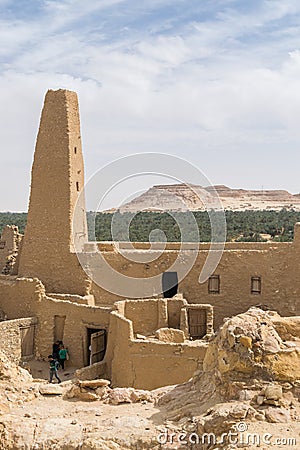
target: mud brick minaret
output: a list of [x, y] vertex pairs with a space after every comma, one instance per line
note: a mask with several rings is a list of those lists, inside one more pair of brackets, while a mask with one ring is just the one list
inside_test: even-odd
[[[21, 251], [19, 267], [19, 275], [39, 278], [45, 284], [47, 292], [58, 292], [81, 293], [81, 278], [79, 266], [74, 249], [73, 238], [79, 240], [84, 244], [87, 240], [87, 227], [84, 195], [79, 195], [84, 186], [84, 169], [81, 140], [78, 100], [75, 92], [64, 90], [53, 91], [49, 90], [46, 95], [39, 128], [32, 170], [32, 175], [30, 199], [27, 223]], [[76, 210], [76, 217], [73, 222], [73, 215], [78, 197], [82, 204]]]

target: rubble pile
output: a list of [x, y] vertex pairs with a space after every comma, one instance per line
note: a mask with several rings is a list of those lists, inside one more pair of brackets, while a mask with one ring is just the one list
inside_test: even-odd
[[[250, 308], [247, 312], [226, 320], [224, 324], [211, 341], [204, 360], [202, 369], [197, 372], [189, 382], [175, 388], [160, 399], [158, 405], [166, 408], [168, 419], [177, 422], [194, 424], [192, 429], [199, 434], [210, 433], [220, 436], [232, 428], [239, 421], [251, 422], [288, 423], [299, 422], [300, 370], [300, 360], [299, 356], [300, 344], [299, 333], [300, 335], [299, 317], [282, 318], [275, 312], [263, 310], [259, 308]], [[209, 446], [202, 448], [214, 448]]]
[[29, 372], [25, 369], [17, 365], [9, 359], [9, 358], [4, 352], [0, 350], [0, 416], [10, 411], [10, 406], [15, 403], [20, 404], [32, 400], [38, 396], [38, 387], [34, 382]]

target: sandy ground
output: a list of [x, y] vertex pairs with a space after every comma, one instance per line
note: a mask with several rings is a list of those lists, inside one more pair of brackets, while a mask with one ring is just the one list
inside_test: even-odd
[[[72, 437], [72, 441], [79, 444], [88, 439], [98, 442], [103, 440], [103, 449], [106, 449], [105, 444], [116, 445], [116, 449], [138, 448], [142, 450], [146, 448], [155, 448], [158, 444], [156, 436], [160, 433], [160, 425], [164, 423], [164, 416], [161, 410], [150, 403], [145, 402], [132, 404], [110, 405], [106, 404], [101, 401], [88, 402], [72, 399], [67, 400], [59, 396], [39, 396], [35, 399], [21, 404], [15, 403], [10, 405], [10, 413], [6, 416], [7, 424], [16, 445], [15, 449], [24, 448], [32, 448], [32, 430], [34, 430], [35, 442], [43, 447], [35, 447], [45, 449], [56, 448], [57, 442], [64, 444]], [[43, 385], [49, 378], [48, 361], [33, 361], [28, 362], [34, 380], [32, 385], [36, 387]], [[70, 386], [76, 367], [66, 367], [65, 371], [59, 370], [59, 375], [62, 381], [61, 387], [66, 388]], [[58, 380], [54, 378], [52, 383], [56, 384]], [[56, 440], [52, 444], [48, 444], [52, 439]], [[139, 447], [134, 445], [139, 441]]]
[[[162, 406], [158, 407], [149, 402], [130, 404], [112, 405], [106, 404], [99, 400], [91, 402], [85, 402], [74, 399], [64, 399], [60, 396], [40, 395], [30, 401], [10, 403], [10, 411], [5, 417], [5, 425], [14, 446], [6, 447], [0, 446], [0, 450], [30, 449], [34, 450], [47, 449], [76, 449], [82, 448], [86, 450], [94, 449], [109, 450], [144, 450], [148, 449], [159, 450], [196, 450], [204, 448], [198, 445], [193, 445], [195, 441], [189, 439], [196, 434], [202, 439], [195, 426], [198, 418], [184, 417], [178, 422], [174, 423], [168, 420], [167, 410]], [[254, 422], [237, 420], [236, 429], [231, 436], [225, 436], [221, 445], [220, 437], [216, 437], [216, 443], [210, 449], [233, 449], [240, 448], [252, 450], [257, 449], [282, 449], [291, 450], [300, 449], [300, 422], [280, 423]], [[47, 385], [49, 374], [48, 361], [29, 361], [33, 378], [32, 386]], [[59, 374], [63, 382], [61, 386], [67, 388], [71, 383], [75, 368], [67, 366], [64, 371], [60, 370]], [[208, 434], [214, 430], [207, 430]]]
[[[30, 368], [31, 375], [36, 379], [43, 379], [48, 380], [49, 378], [49, 362], [45, 361], [32, 360], [27, 362]], [[71, 380], [74, 376], [74, 372], [75, 372], [77, 368], [68, 366], [68, 362], [66, 362], [65, 365], [65, 371], [60, 368], [58, 372], [60, 377], [62, 381]], [[54, 381], [56, 381], [55, 379], [54, 377]]]
[[[25, 430], [34, 423], [36, 429], [35, 436], [37, 442], [46, 441], [54, 436], [63, 443], [72, 435], [74, 442], [81, 442], [88, 438], [97, 442], [102, 441], [116, 446], [107, 448], [125, 449], [129, 448], [142, 450], [147, 448], [160, 449], [199, 449], [200, 447], [191, 445], [189, 441], [192, 432], [188, 422], [174, 425], [166, 420], [164, 410], [155, 406], [151, 403], [124, 404], [115, 406], [104, 404], [100, 401], [88, 402], [65, 400], [59, 397], [41, 396], [30, 402], [26, 402], [22, 405], [14, 405], [11, 410], [12, 424], [22, 423], [21, 430]], [[229, 437], [224, 437], [224, 443], [232, 443], [230, 448], [265, 449], [279, 449], [294, 450], [300, 448], [300, 423], [279, 424], [281, 423], [251, 422], [237, 422], [238, 433], [234, 433]], [[183, 438], [187, 443], [179, 446], [180, 432], [185, 432], [187, 436]], [[221, 448], [219, 439], [212, 448]], [[175, 431], [174, 437], [170, 437], [170, 433]], [[168, 432], [168, 437], [166, 443], [164, 439]], [[106, 449], [105, 445], [101, 448]]]
[[[101, 449], [125, 450], [130, 449], [140, 450], [164, 448], [168, 449], [173, 447], [166, 446], [160, 447], [157, 439], [158, 435], [165, 428], [160, 426], [164, 421], [162, 411], [151, 403], [143, 403], [112, 405], [105, 404], [101, 401], [89, 402], [74, 400], [66, 400], [56, 396], [39, 396], [33, 400], [19, 405], [15, 404], [11, 406], [10, 414], [6, 415], [6, 428], [12, 437], [13, 445], [9, 450], [22, 449], [70, 449], [81, 448], [82, 443], [85, 443], [84, 449], [96, 448]], [[60, 386], [68, 385], [71, 381], [65, 381]], [[0, 448], [4, 450], [0, 441]]]

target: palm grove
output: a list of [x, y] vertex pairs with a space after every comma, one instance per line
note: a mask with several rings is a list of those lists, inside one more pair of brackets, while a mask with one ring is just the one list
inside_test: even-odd
[[[129, 239], [124, 224], [128, 225], [130, 241], [148, 242], [150, 233], [156, 230], [161, 230], [168, 241], [178, 242], [182, 240], [187, 241], [196, 241], [209, 242], [211, 238], [211, 229], [210, 218], [207, 212], [198, 212], [188, 213], [184, 212], [160, 213], [153, 212], [125, 213], [96, 213], [88, 212], [87, 217], [89, 226], [90, 240], [109, 241], [114, 240], [125, 241]], [[255, 242], [272, 241], [287, 242], [293, 240], [293, 229], [296, 222], [300, 221], [300, 212], [292, 210], [283, 209], [279, 211], [225, 211], [227, 227], [227, 241]], [[20, 233], [24, 233], [27, 217], [26, 213], [1, 212], [0, 217], [0, 231], [7, 225], [18, 225]], [[160, 240], [162, 233], [154, 234], [155, 240]], [[114, 225], [114, 234], [112, 237], [112, 220]], [[195, 227], [195, 223], [198, 228], [198, 233]]]

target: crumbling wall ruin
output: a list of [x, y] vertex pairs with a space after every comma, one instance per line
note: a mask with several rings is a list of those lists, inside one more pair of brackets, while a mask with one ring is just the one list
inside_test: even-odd
[[45, 359], [52, 351], [52, 347], [55, 337], [55, 318], [58, 316], [65, 317], [64, 328], [62, 331], [62, 338], [70, 353], [70, 364], [76, 367], [81, 367], [88, 364], [88, 352], [87, 327], [109, 330], [109, 316], [111, 308], [95, 307], [82, 303], [77, 303], [73, 301], [51, 298], [46, 295], [44, 285], [37, 279], [10, 277], [1, 276], [0, 279], [0, 306], [8, 320], [0, 323], [5, 325], [15, 319], [25, 320], [23, 318], [29, 317], [36, 318], [35, 339], [35, 356]]
[[0, 273], [6, 275], [10, 275], [18, 273], [18, 254], [20, 249], [23, 236], [19, 232], [17, 226], [13, 225], [8, 225], [3, 229], [0, 241]]
[[34, 334], [36, 323], [37, 323], [36, 318], [20, 318], [22, 319], [9, 320], [0, 322], [1, 348], [2, 352], [9, 354], [10, 359], [13, 363], [18, 364], [20, 363], [22, 357], [33, 356], [35, 352], [34, 344]]
[[[105, 359], [108, 373], [111, 377], [113, 385], [124, 387], [129, 386], [140, 389], [154, 389], [161, 386], [175, 384], [187, 381], [202, 364], [208, 343], [204, 341], [177, 340], [176, 332], [181, 332], [184, 338], [184, 333], [179, 330], [168, 328], [159, 328], [159, 330], [168, 331], [168, 339], [160, 340], [159, 333], [155, 333], [156, 327], [167, 327], [167, 304], [172, 299], [156, 300], [147, 299], [135, 301], [126, 300], [116, 304], [117, 310], [111, 313], [108, 340], [108, 346]], [[152, 321], [147, 321], [149, 314], [149, 310], [152, 311]], [[139, 334], [143, 330], [147, 337]], [[145, 327], [141, 324], [145, 321]]]

